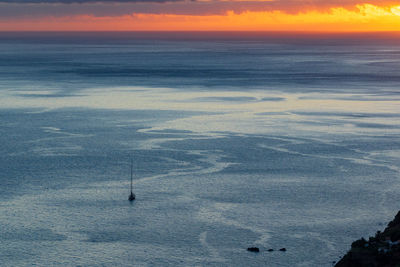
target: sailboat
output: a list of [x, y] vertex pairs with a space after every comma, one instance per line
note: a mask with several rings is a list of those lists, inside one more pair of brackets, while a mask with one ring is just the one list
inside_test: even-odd
[[131, 203], [134, 199], [135, 201], [135, 194], [133, 192], [133, 160], [131, 160], [131, 174], [130, 189], [130, 195], [128, 199]]

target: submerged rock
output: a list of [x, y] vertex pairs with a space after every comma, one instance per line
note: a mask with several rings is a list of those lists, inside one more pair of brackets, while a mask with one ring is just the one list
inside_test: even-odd
[[260, 251], [258, 247], [250, 247], [246, 249], [249, 251], [252, 252], [259, 252]]

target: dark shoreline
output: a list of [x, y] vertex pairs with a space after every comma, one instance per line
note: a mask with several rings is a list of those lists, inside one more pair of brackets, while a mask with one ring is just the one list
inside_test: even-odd
[[400, 210], [393, 220], [388, 225], [383, 232], [378, 231], [374, 237], [371, 237], [367, 240], [362, 238], [353, 242], [349, 251], [334, 267], [396, 267], [400, 266]]

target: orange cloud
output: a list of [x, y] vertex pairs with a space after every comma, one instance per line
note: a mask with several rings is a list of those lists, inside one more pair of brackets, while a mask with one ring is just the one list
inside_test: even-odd
[[223, 15], [187, 15], [165, 14], [136, 14], [113, 17], [97, 17], [89, 15], [83, 15], [67, 17], [51, 17], [39, 19], [25, 19], [0, 21], [0, 30], [7, 31], [21, 30], [26, 31], [36, 30], [41, 31], [300, 31], [333, 32], [372, 31], [400, 31], [400, 6], [391, 6], [385, 7], [368, 4], [361, 4], [352, 9], [340, 8], [331, 8], [325, 11], [309, 10], [294, 14], [278, 11], [246, 11], [238, 14], [230, 11]]

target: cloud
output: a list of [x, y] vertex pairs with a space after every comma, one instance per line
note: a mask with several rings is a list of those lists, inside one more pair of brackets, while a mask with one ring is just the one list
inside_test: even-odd
[[156, 3], [173, 2], [177, 2], [186, 1], [184, 0], [0, 0], [0, 3], [16, 3], [21, 4], [42, 3], [55, 4], [60, 3], [64, 4], [79, 3], [98, 3], [102, 2], [121, 3]]
[[[315, 10], [328, 12], [331, 7], [342, 7], [348, 9], [354, 9], [357, 4], [364, 0], [309, 0], [305, 1], [299, 0], [112, 0], [114, 1], [104, 0], [100, 1], [96, 0], [0, 0], [0, 19], [25, 17], [24, 18], [56, 17], [86, 15], [90, 15], [96, 17], [108, 17], [138, 14], [162, 14], [185, 15], [222, 15], [228, 12], [241, 13], [251, 11], [257, 12], [262, 11], [281, 11], [290, 14], [295, 14], [306, 11]], [[380, 6], [390, 4], [386, 1], [370, 0], [370, 2]]]
[[327, 12], [313, 10], [295, 14], [291, 14], [280, 11], [245, 12], [241, 13], [228, 12], [221, 15], [188, 15], [166, 14], [135, 14], [112, 17], [108, 16], [98, 17], [91, 15], [85, 15], [65, 17], [48, 17], [35, 19], [27, 18], [0, 20], [0, 31], [81, 31], [197, 31], [248, 31], [299, 31], [334, 32], [397, 31], [400, 27], [400, 17], [392, 12], [390, 8], [384, 8], [366, 4], [358, 6], [356, 10], [350, 10], [342, 8], [333, 8]]
[[30, 5], [33, 4], [46, 4], [50, 5], [65, 4], [83, 4], [106, 5], [131, 4], [152, 5], [157, 4], [180, 3], [186, 3], [195, 8], [207, 6], [212, 6], [218, 9], [218, 7], [228, 7], [230, 6], [236, 8], [241, 7], [245, 10], [251, 10], [257, 7], [257, 11], [262, 11], [258, 8], [263, 7], [263, 11], [272, 10], [282, 10], [289, 11], [287, 10], [297, 11], [303, 7], [318, 9], [322, 8], [341, 7], [348, 7], [366, 3], [379, 6], [388, 5], [398, 5], [398, 2], [390, 0], [367, 0], [369, 1], [361, 0], [0, 0], [0, 4]]
[[[57, 30], [56, 23], [63, 29], [100, 29], [101, 24], [105, 30], [151, 30], [155, 29], [186, 30], [194, 29], [203, 30], [213, 29], [218, 30], [268, 30], [276, 28], [282, 30], [302, 30], [302, 26], [325, 31], [325, 26], [333, 29], [348, 30], [349, 24], [351, 29], [358, 30], [368, 27], [375, 30], [383, 29], [388, 30], [396, 30], [400, 20], [399, 2], [382, 0], [368, 0], [368, 4], [363, 4], [366, 0], [100, 0], [0, 0], [0, 24], [2, 30], [39, 28]], [[32, 23], [37, 23], [35, 27]]]

